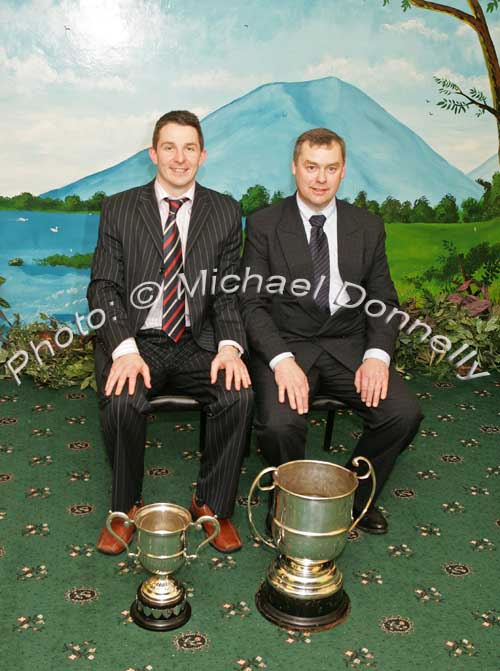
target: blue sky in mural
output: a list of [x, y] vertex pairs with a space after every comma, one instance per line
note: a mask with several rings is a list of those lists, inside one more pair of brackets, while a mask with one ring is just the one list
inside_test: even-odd
[[[467, 173], [495, 153], [496, 129], [493, 117], [455, 117], [436, 108], [437, 91], [432, 78], [435, 74], [449, 77], [468, 88], [475, 86], [490, 94], [479, 42], [472, 30], [450, 17], [415, 9], [403, 14], [399, 0], [382, 9], [382, 0], [343, 0], [235, 1], [143, 0], [60, 1], [34, 0], [24, 2], [2, 1], [0, 9], [0, 193], [6, 195], [28, 190], [38, 194], [115, 164], [148, 145], [152, 123], [164, 110], [189, 107], [203, 116], [266, 82], [301, 81], [333, 75], [363, 90], [403, 123], [411, 128], [453, 165]], [[487, 15], [497, 50], [500, 43], [500, 12]], [[468, 9], [465, 0], [449, 0], [456, 8]]]

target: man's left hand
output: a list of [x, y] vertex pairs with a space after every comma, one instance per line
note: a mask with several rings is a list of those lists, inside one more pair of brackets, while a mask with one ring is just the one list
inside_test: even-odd
[[357, 392], [361, 394], [361, 400], [365, 403], [367, 407], [378, 407], [379, 401], [385, 399], [387, 395], [389, 376], [389, 367], [381, 360], [374, 358], [367, 358], [357, 370], [355, 374], [354, 384]]
[[225, 370], [226, 391], [230, 391], [233, 380], [235, 388], [238, 392], [241, 387], [249, 388], [251, 384], [250, 377], [246, 366], [240, 358], [238, 350], [234, 347], [230, 345], [226, 345], [221, 348], [212, 362], [210, 372], [212, 385], [217, 381], [217, 375], [219, 370]]

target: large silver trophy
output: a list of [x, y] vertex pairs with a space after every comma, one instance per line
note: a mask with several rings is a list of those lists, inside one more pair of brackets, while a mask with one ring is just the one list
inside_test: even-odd
[[[312, 631], [332, 628], [345, 620], [350, 610], [350, 600], [343, 588], [343, 576], [335, 561], [345, 547], [349, 534], [356, 526], [372, 502], [376, 485], [374, 469], [365, 457], [358, 457], [352, 460], [356, 469], [362, 461], [368, 466], [367, 472], [360, 476], [348, 469], [328, 462], [309, 460], [298, 460], [262, 470], [253, 481], [248, 498], [248, 515], [250, 524], [255, 534], [263, 543], [279, 552], [269, 567], [266, 577], [256, 595], [256, 605], [263, 616], [275, 624], [286, 629], [302, 631]], [[263, 491], [273, 491], [272, 539], [263, 537], [255, 526], [252, 515], [251, 500], [256, 487]], [[359, 516], [353, 522], [353, 499], [360, 480], [364, 480], [372, 476], [371, 495]], [[272, 473], [272, 485], [260, 486], [260, 480], [266, 473]]]
[[[184, 586], [171, 575], [181, 567], [186, 560], [196, 559], [199, 551], [219, 533], [220, 528], [218, 520], [211, 516], [202, 516], [195, 523], [187, 509], [173, 503], [154, 503], [143, 507], [137, 512], [133, 521], [123, 512], [110, 512], [106, 521], [107, 530], [126, 547], [128, 557], [134, 559], [153, 575], [142, 582], [138, 589], [136, 598], [131, 607], [130, 614], [135, 623], [144, 628], [156, 631], [163, 631], [175, 629], [185, 624], [191, 616], [191, 607], [187, 600]], [[122, 519], [126, 525], [135, 524], [137, 531], [137, 553], [132, 553], [126, 543], [113, 531], [111, 523], [114, 519]], [[214, 525], [214, 532], [200, 543], [193, 554], [189, 554], [187, 548], [187, 532], [192, 526], [199, 530], [203, 522], [209, 522]]]

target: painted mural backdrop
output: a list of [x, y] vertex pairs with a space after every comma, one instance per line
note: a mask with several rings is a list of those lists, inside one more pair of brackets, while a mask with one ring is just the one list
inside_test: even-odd
[[500, 9], [498, 0], [457, 0], [446, 5], [418, 0], [254, 0], [250, 3], [242, 0], [142, 0], [4, 0], [0, 7], [0, 130], [2, 138], [0, 182], [0, 318], [12, 322], [16, 312], [26, 324], [43, 313], [69, 323], [88, 310], [85, 296], [103, 196], [149, 181], [155, 173], [147, 154], [153, 122], [168, 109], [189, 109], [201, 116], [208, 153], [199, 181], [238, 198], [245, 215], [293, 191], [289, 160], [295, 137], [309, 127], [326, 126], [340, 133], [348, 142], [347, 173], [340, 195], [385, 217], [391, 267], [401, 298], [410, 304], [458, 291], [456, 301], [472, 295], [495, 302], [500, 300], [500, 181], [499, 166], [500, 74], [497, 52], [500, 41]]

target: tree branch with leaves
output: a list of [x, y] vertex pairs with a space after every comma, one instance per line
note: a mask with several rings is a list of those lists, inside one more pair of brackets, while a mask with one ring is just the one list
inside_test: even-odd
[[[456, 114], [467, 112], [470, 108], [475, 108], [477, 117], [487, 112], [491, 114], [496, 118], [498, 138], [498, 158], [500, 164], [500, 64], [487, 22], [485, 14], [479, 0], [466, 0], [471, 12], [463, 11], [455, 7], [427, 0], [401, 0], [401, 8], [406, 12], [413, 7], [445, 14], [451, 16], [472, 28], [477, 35], [482, 51], [490, 86], [492, 105], [488, 104], [485, 94], [474, 87], [466, 93], [458, 84], [447, 79], [436, 77], [434, 78], [439, 87], [439, 91], [446, 97], [437, 103], [439, 107], [452, 111]], [[500, 0], [488, 0], [485, 12], [490, 13], [500, 9]], [[382, 0], [384, 6], [388, 5], [391, 0]]]

